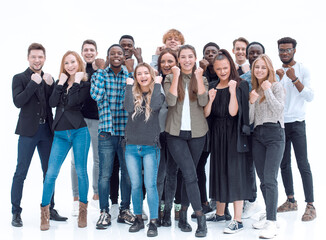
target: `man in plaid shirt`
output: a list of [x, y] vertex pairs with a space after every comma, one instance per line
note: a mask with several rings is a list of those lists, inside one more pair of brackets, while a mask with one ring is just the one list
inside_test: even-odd
[[[111, 223], [111, 216], [109, 213], [109, 203], [108, 198], [110, 191], [110, 181], [112, 173], [115, 154], [118, 155], [121, 171], [121, 185], [120, 183], [121, 197], [120, 211], [117, 221], [120, 223], [125, 223], [132, 224], [135, 218], [133, 214], [129, 211], [130, 204], [131, 186], [129, 177], [126, 166], [122, 144], [124, 137], [125, 127], [127, 122], [128, 116], [127, 112], [123, 108], [123, 102], [127, 78], [132, 76], [133, 67], [129, 61], [125, 61], [124, 53], [124, 49], [119, 44], [114, 44], [108, 49], [106, 62], [109, 66], [104, 69], [104, 61], [96, 63], [103, 66], [103, 67], [93, 74], [91, 80], [91, 97], [97, 102], [99, 113], [99, 122], [98, 137], [99, 141], [98, 145], [99, 157], [99, 199], [101, 214], [96, 226], [97, 229], [106, 229]], [[124, 61], [129, 72], [121, 68]]]

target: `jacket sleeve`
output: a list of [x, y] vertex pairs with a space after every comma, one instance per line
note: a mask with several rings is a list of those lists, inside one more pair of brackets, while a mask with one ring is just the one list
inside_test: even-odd
[[61, 96], [63, 92], [63, 85], [58, 85], [58, 80], [55, 84], [54, 89], [49, 99], [49, 103], [50, 107], [55, 108], [53, 107], [57, 107], [60, 101]]
[[16, 107], [19, 108], [23, 107], [30, 99], [32, 97], [36, 90], [38, 86], [38, 84], [32, 80], [31, 81], [30, 79], [25, 88], [23, 83], [23, 79], [21, 75], [15, 75], [13, 79], [12, 85], [12, 89], [13, 101]]
[[124, 109], [129, 113], [133, 113], [134, 109], [134, 100], [132, 92], [132, 89], [133, 85], [127, 84], [126, 87], [124, 98]]
[[92, 75], [91, 82], [90, 94], [93, 99], [98, 102], [102, 101], [105, 93], [105, 80], [103, 75], [105, 70], [100, 69]]
[[170, 74], [166, 76], [164, 83], [164, 87], [166, 99], [166, 101], [169, 107], [170, 106], [175, 106], [177, 102], [177, 96], [174, 95], [170, 93], [170, 90], [169, 92], [172, 82], [173, 76], [174, 75]]
[[72, 87], [69, 89], [68, 98], [68, 106], [73, 106], [82, 104], [84, 102], [88, 95], [90, 90], [90, 83], [88, 82], [81, 82], [80, 84], [76, 83], [73, 83]]
[[240, 84], [241, 94], [241, 100], [242, 114], [241, 118], [242, 118], [241, 124], [242, 123], [241, 129], [241, 133], [245, 135], [250, 135], [249, 113], [249, 85], [247, 81], [243, 80]]
[[203, 94], [197, 95], [198, 100], [198, 104], [203, 107], [205, 107], [208, 103], [209, 100], [208, 95], [208, 82], [206, 78], [206, 77], [203, 76], [203, 78], [205, 89], [206, 90]]
[[282, 115], [284, 107], [285, 101], [285, 91], [283, 87], [280, 83], [276, 82], [275, 82], [270, 88], [264, 91], [264, 95], [265, 95], [268, 106], [268, 107], [274, 114], [278, 116]]

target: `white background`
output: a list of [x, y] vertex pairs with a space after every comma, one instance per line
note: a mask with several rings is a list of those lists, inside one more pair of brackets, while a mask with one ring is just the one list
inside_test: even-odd
[[[312, 82], [315, 93], [315, 100], [308, 105], [307, 121], [308, 151], [315, 184], [315, 198], [319, 219], [325, 218], [325, 207], [323, 206], [325, 197], [325, 133], [325, 70], [324, 66], [325, 50], [325, 15], [321, 0], [278, 0], [270, 1], [252, 0], [242, 1], [174, 0], [157, 1], [143, 0], [134, 1], [128, 0], [113, 1], [59, 0], [54, 1], [20, 0], [16, 1], [1, 1], [0, 25], [1, 33], [0, 43], [1, 89], [0, 101], [1, 117], [1, 138], [0, 143], [2, 156], [0, 170], [0, 239], [12, 239], [18, 231], [10, 226], [11, 217], [10, 190], [16, 164], [18, 136], [14, 134], [19, 111], [12, 103], [11, 84], [13, 75], [23, 71], [28, 67], [27, 56], [27, 48], [33, 42], [42, 43], [47, 52], [47, 59], [43, 69], [57, 79], [59, 72], [61, 58], [68, 49], [79, 52], [84, 39], [94, 39], [98, 45], [99, 57], [105, 58], [107, 49], [112, 44], [117, 43], [121, 35], [128, 34], [134, 37], [136, 47], [141, 47], [144, 61], [149, 63], [156, 47], [162, 45], [162, 36], [169, 28], [176, 28], [184, 34], [186, 43], [193, 45], [197, 50], [198, 59], [202, 58], [202, 48], [208, 41], [216, 42], [220, 47], [231, 51], [233, 39], [243, 36], [250, 41], [257, 41], [263, 44], [276, 69], [281, 66], [277, 50], [277, 40], [286, 36], [294, 37], [298, 42], [295, 60], [302, 62], [310, 69]], [[42, 191], [42, 175], [38, 155], [35, 153], [25, 184], [22, 205], [25, 228], [30, 214], [38, 217]], [[56, 204], [60, 210], [71, 205], [70, 170], [69, 161], [65, 161], [56, 184]], [[293, 164], [296, 186], [296, 196], [300, 202], [300, 211], [304, 210], [304, 199], [300, 180], [295, 162]], [[285, 200], [282, 185], [280, 185], [280, 202]], [[38, 228], [39, 222], [30, 223]], [[89, 197], [93, 193], [90, 187]], [[25, 238], [19, 235], [16, 239]], [[64, 214], [69, 215], [68, 209]]]

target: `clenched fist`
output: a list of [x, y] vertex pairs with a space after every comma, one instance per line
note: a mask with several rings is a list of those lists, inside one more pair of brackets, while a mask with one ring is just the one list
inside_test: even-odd
[[44, 73], [43, 78], [47, 85], [48, 84], [50, 87], [52, 85], [54, 81], [53, 80], [52, 76], [50, 74], [46, 73]]
[[134, 79], [132, 78], [127, 78], [126, 80], [126, 84], [129, 85], [133, 85], [134, 83]]
[[266, 80], [262, 82], [261, 87], [264, 91], [270, 88], [272, 84], [267, 80]]
[[134, 70], [134, 59], [129, 58], [131, 59], [126, 59], [125, 61], [125, 65], [129, 73], [133, 72]]
[[237, 83], [235, 80], [230, 80], [228, 83], [230, 95], [231, 94], [233, 93], [234, 95], [236, 93], [236, 89]]
[[84, 78], [85, 74], [85, 72], [77, 72], [75, 75], [75, 81], [73, 82], [78, 83], [80, 83], [83, 78]]
[[259, 96], [259, 94], [254, 90], [252, 90], [249, 95], [249, 100], [251, 104], [255, 103], [257, 100]]
[[66, 74], [62, 73], [61, 72], [59, 79], [59, 83], [57, 84], [62, 85], [67, 81], [68, 77]]
[[40, 84], [42, 80], [42, 78], [40, 74], [36, 73], [35, 73], [31, 75], [31, 81], [32, 79], [35, 83]]

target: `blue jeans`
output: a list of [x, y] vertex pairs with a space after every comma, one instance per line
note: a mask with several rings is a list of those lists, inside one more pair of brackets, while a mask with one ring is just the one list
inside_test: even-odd
[[298, 121], [290, 123], [285, 123], [285, 131], [286, 141], [284, 153], [283, 158], [281, 164], [281, 172], [283, 183], [285, 190], [287, 196], [293, 196], [294, 192], [292, 172], [291, 163], [291, 143], [293, 147], [298, 167], [299, 169], [303, 185], [305, 197], [305, 202], [314, 202], [313, 185], [313, 180], [311, 171], [310, 166], [307, 155], [307, 149], [306, 130], [305, 121]]
[[99, 199], [100, 207], [101, 211], [105, 210], [109, 213], [109, 203], [108, 199], [110, 191], [110, 184], [114, 163], [114, 159], [116, 154], [118, 155], [121, 172], [121, 181], [120, 185], [121, 195], [121, 199], [120, 210], [129, 209], [130, 204], [131, 186], [123, 151], [122, 144], [123, 136], [111, 136], [111, 134], [107, 132], [100, 132], [98, 136], [99, 165], [99, 180], [98, 184], [99, 192]]
[[61, 167], [71, 147], [73, 147], [74, 154], [75, 160], [75, 165], [78, 178], [79, 197], [79, 201], [86, 204], [87, 202], [88, 189], [89, 185], [87, 171], [87, 158], [90, 145], [90, 135], [87, 127], [82, 127], [84, 128], [59, 131], [55, 131], [51, 152], [49, 162], [48, 170], [45, 179], [43, 187], [42, 206], [48, 205], [54, 190], [55, 182], [58, 175]]
[[[34, 136], [29, 137], [25, 136], [20, 136], [18, 142], [18, 150], [17, 163], [16, 170], [14, 175], [12, 184], [11, 193], [12, 213], [21, 213], [22, 209], [20, 206], [22, 197], [24, 181], [26, 178], [29, 167], [36, 147], [37, 148], [41, 162], [41, 165], [43, 173], [43, 181], [45, 177], [48, 167], [49, 158], [50, 154], [53, 137], [51, 130], [48, 123], [40, 124], [38, 129]], [[53, 196], [52, 196], [50, 209], [54, 206]]]
[[142, 213], [143, 200], [142, 181], [142, 166], [144, 170], [144, 181], [147, 194], [147, 199], [150, 212], [150, 219], [158, 219], [158, 208], [159, 204], [157, 186], [157, 176], [158, 168], [160, 160], [160, 152], [159, 148], [155, 146], [137, 145], [127, 145], [125, 154], [127, 167], [131, 182], [132, 192], [132, 197], [134, 212], [135, 215], [141, 215]]

